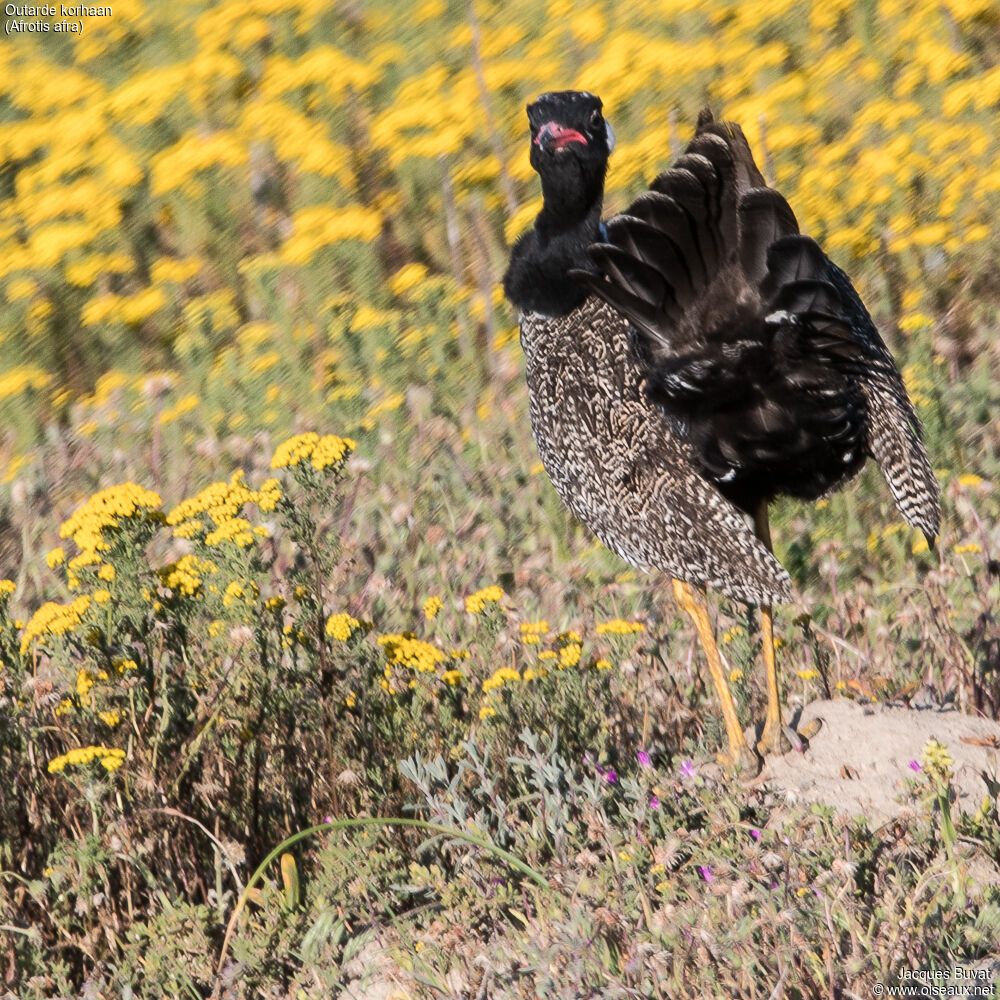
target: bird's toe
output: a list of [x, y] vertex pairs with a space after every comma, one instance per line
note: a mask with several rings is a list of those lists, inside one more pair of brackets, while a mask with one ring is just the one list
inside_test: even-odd
[[822, 720], [815, 717], [799, 727], [797, 718], [790, 723], [773, 726], [765, 725], [755, 745], [758, 753], [762, 757], [771, 756], [782, 756], [792, 750], [803, 752], [807, 750], [810, 742], [822, 728]]
[[760, 774], [763, 764], [761, 757], [746, 743], [739, 746], [731, 746], [717, 755], [717, 762], [727, 770], [736, 771], [744, 779], [754, 779]]

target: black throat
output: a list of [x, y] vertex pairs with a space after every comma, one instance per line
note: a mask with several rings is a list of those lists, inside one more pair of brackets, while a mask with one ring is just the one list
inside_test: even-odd
[[542, 176], [543, 206], [532, 228], [518, 239], [512, 251], [510, 263], [503, 282], [507, 298], [522, 312], [533, 312], [552, 317], [564, 315], [576, 308], [586, 299], [589, 292], [567, 274], [572, 268], [594, 270], [587, 251], [589, 245], [599, 240], [604, 175], [588, 184], [583, 176], [574, 178], [575, 183], [567, 184], [567, 177], [549, 178]]

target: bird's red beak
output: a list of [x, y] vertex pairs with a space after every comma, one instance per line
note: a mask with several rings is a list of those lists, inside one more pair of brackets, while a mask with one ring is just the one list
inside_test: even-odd
[[588, 145], [586, 138], [577, 131], [560, 125], [554, 122], [548, 122], [542, 126], [534, 140], [534, 144], [544, 150], [551, 149], [559, 149], [576, 142], [585, 146]]

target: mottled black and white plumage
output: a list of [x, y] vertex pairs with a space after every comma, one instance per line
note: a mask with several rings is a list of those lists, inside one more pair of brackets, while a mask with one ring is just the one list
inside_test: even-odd
[[748, 527], [744, 516], [698, 471], [690, 448], [661, 407], [651, 399], [627, 319], [597, 296], [588, 296], [580, 307], [563, 316], [523, 315], [520, 338], [525, 354], [532, 428], [543, 465], [564, 503], [611, 549], [634, 566], [660, 569], [679, 579], [697, 582], [749, 603], [772, 603], [790, 599], [790, 577]]
[[542, 179], [544, 206], [533, 228], [516, 243], [505, 280], [506, 295], [520, 309], [534, 435], [546, 470], [563, 500], [608, 546], [635, 565], [654, 567], [751, 603], [766, 605], [790, 598], [789, 578], [743, 517], [779, 494], [816, 499], [856, 473], [869, 455], [877, 461], [906, 520], [934, 540], [939, 524], [938, 489], [921, 440], [919, 425], [895, 364], [849, 280], [810, 238], [799, 234], [795, 216], [782, 195], [766, 187], [739, 126], [714, 122], [706, 111], [684, 156], [623, 213], [602, 224], [603, 183], [611, 144], [597, 97], [566, 91], [544, 96], [528, 108], [532, 132], [532, 163]]

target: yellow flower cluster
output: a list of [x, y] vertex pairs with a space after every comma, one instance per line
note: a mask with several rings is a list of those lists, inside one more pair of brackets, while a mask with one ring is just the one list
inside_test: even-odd
[[[158, 494], [131, 482], [120, 485], [107, 488], [96, 492], [64, 522], [60, 529], [60, 538], [72, 538], [80, 552], [68, 564], [69, 583], [72, 590], [79, 584], [75, 571], [87, 566], [96, 567], [102, 579], [111, 580], [114, 576], [113, 566], [103, 567], [103, 554], [111, 548], [111, 533], [129, 523], [148, 523], [148, 519], [158, 522], [163, 518], [159, 509], [162, 502]], [[52, 567], [61, 564], [66, 557], [61, 547], [48, 553], [47, 562]]]
[[505, 683], [513, 682], [521, 680], [521, 674], [516, 669], [508, 667], [502, 667], [495, 671], [491, 677], [483, 681], [482, 688], [483, 692], [486, 693], [500, 687]]
[[76, 687], [77, 695], [82, 705], [87, 706], [90, 702], [89, 693], [95, 682], [94, 674], [89, 669], [80, 669], [77, 674]]
[[[228, 482], [216, 482], [205, 488], [194, 497], [184, 500], [167, 515], [166, 523], [174, 527], [174, 536], [193, 539], [203, 534], [205, 543], [211, 547], [230, 540], [240, 547], [247, 547], [253, 543], [255, 534], [266, 534], [266, 528], [254, 529], [248, 520], [240, 516], [244, 504], [255, 503], [261, 511], [272, 511], [282, 496], [280, 485], [276, 479], [266, 480], [259, 490], [251, 490], [243, 481], [244, 473], [238, 469]], [[202, 516], [209, 518], [214, 527], [210, 532]]]
[[[61, 65], [44, 47], [18, 46], [4, 65], [8, 111], [0, 128], [0, 159], [14, 165], [0, 233], [0, 279], [22, 331], [53, 336], [58, 323], [148, 326], [150, 335], [190, 342], [203, 291], [193, 279], [216, 262], [190, 257], [140, 262], [122, 224], [123, 205], [139, 203], [157, 228], [171, 233], [177, 216], [203, 218], [208, 197], [238, 199], [268, 167], [287, 179], [288, 209], [275, 214], [275, 250], [237, 261], [240, 271], [279, 272], [322, 263], [336, 245], [377, 240], [387, 218], [396, 218], [405, 256], [386, 283], [393, 295], [411, 298], [450, 267], [444, 223], [430, 233], [412, 217], [445, 218], [448, 199], [462, 213], [476, 205], [494, 232], [517, 236], [537, 211], [537, 186], [526, 155], [523, 98], [557, 86], [584, 86], [601, 94], [612, 121], [621, 121], [619, 149], [610, 163], [608, 202], [619, 207], [666, 164], [705, 99], [745, 128], [758, 156], [789, 196], [804, 225], [841, 259], [867, 254], [884, 243], [913, 289], [931, 250], [950, 257], [983, 250], [1000, 198], [994, 130], [1000, 71], [982, 49], [996, 17], [991, 0], [882, 0], [870, 6], [838, 2], [803, 6], [790, 0], [683, 0], [655, 8], [648, 0], [620, 0], [612, 17], [598, 0], [550, 4], [537, 31], [537, 5], [521, 0], [484, 8], [475, 34], [454, 8], [430, 0], [402, 20], [366, 7], [349, 42], [333, 42], [316, 24], [327, 15], [316, 0], [194, 0], [178, 16], [136, 2], [75, 41], [76, 66]], [[177, 57], [139, 63], [121, 80], [101, 55], [125, 33], [152, 30]], [[0, 396], [47, 390], [53, 377], [39, 368], [17, 365], [0, 372]], [[346, 97], [363, 112], [365, 144], [386, 168], [373, 195], [369, 173], [354, 155], [357, 123], [342, 112]], [[922, 292], [899, 319], [902, 331], [926, 329], [931, 309]], [[411, 198], [413, 171], [431, 165], [444, 176], [419, 199]], [[474, 310], [488, 307], [488, 296], [471, 287], [457, 290]], [[666, 123], [669, 109], [678, 111], [679, 131]], [[435, 26], [413, 35], [412, 23]], [[177, 304], [186, 322], [174, 328]], [[252, 100], [241, 84], [252, 78]]]
[[72, 750], [49, 761], [47, 769], [49, 773], [59, 773], [68, 765], [86, 765], [96, 759], [100, 759], [102, 766], [111, 773], [123, 764], [126, 755], [124, 750], [99, 746], [88, 746]]
[[922, 750], [921, 763], [926, 773], [933, 783], [940, 787], [945, 787], [950, 783], [953, 773], [954, 762], [946, 746], [935, 739], [930, 739]]
[[297, 213], [293, 221], [294, 231], [282, 248], [281, 259], [289, 265], [301, 265], [309, 263], [322, 248], [346, 240], [357, 240], [369, 243], [378, 236], [382, 228], [381, 213], [358, 205], [334, 208], [325, 206], [316, 206], [305, 209]]
[[6, 372], [0, 373], [0, 400], [11, 397], [19, 396], [28, 391], [44, 389], [52, 381], [51, 376], [35, 366], [19, 366]]
[[204, 577], [217, 571], [217, 567], [209, 560], [200, 559], [192, 554], [187, 554], [175, 562], [158, 570], [158, 576], [164, 586], [183, 596], [193, 596], [198, 593], [203, 581]]
[[394, 295], [401, 297], [410, 291], [420, 286], [428, 276], [427, 268], [417, 262], [405, 265], [392, 276], [389, 283], [390, 289]]
[[307, 432], [288, 439], [278, 446], [271, 461], [271, 467], [275, 469], [295, 467], [303, 460], [309, 459], [312, 467], [319, 471], [338, 465], [356, 448], [356, 442], [349, 438], [342, 438], [335, 435], [320, 436], [314, 432]]
[[569, 642], [563, 646], [559, 651], [559, 664], [560, 668], [574, 667], [579, 663], [582, 651], [582, 647], [580, 643], [576, 642]]
[[466, 612], [478, 615], [484, 611], [488, 603], [499, 603], [504, 597], [504, 593], [501, 587], [493, 585], [480, 590], [466, 598], [465, 604]]
[[325, 628], [326, 634], [338, 641], [346, 642], [356, 630], [362, 627], [360, 621], [346, 613], [335, 613], [328, 618]]
[[91, 596], [81, 595], [66, 605], [48, 601], [38, 609], [27, 623], [22, 634], [20, 648], [23, 655], [35, 640], [45, 635], [60, 636], [75, 630], [91, 606]]
[[0, 579], [0, 603], [4, 602], [12, 596], [16, 589], [14, 581], [7, 579]]
[[234, 580], [228, 584], [223, 594], [222, 602], [224, 607], [229, 607], [238, 601], [242, 601], [248, 604], [254, 604], [259, 596], [259, 588], [255, 582], [245, 583]]
[[520, 630], [522, 641], [527, 645], [535, 645], [540, 643], [541, 637], [547, 633], [549, 629], [548, 621], [543, 620], [533, 622], [525, 622], [520, 624]]
[[445, 654], [433, 645], [417, 638], [410, 632], [401, 634], [387, 634], [378, 638], [378, 644], [384, 647], [387, 662], [411, 668], [421, 672], [434, 672], [438, 665], [446, 660]]
[[645, 627], [641, 622], [631, 622], [620, 619], [614, 619], [606, 622], [597, 624], [596, 629], [597, 634], [628, 635], [643, 631]]
[[443, 606], [441, 598], [437, 596], [433, 596], [424, 601], [423, 610], [426, 620], [431, 621], [435, 618]]

